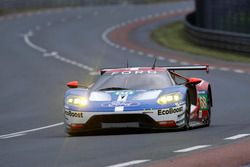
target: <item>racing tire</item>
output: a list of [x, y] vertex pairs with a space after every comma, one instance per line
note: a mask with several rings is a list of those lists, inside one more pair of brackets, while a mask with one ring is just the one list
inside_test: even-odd
[[190, 123], [189, 125], [190, 119], [190, 106], [191, 108], [190, 102], [190, 98], [188, 92], [187, 95], [186, 100], [186, 104], [185, 119], [185, 124], [183, 128], [183, 130], [187, 130], [190, 129]]
[[73, 131], [66, 129], [65, 128], [66, 135], [68, 135], [70, 137], [79, 136], [80, 134], [80, 132]]
[[72, 137], [77, 136], [79, 136], [79, 134], [77, 133], [67, 132], [68, 136]]
[[208, 117], [206, 121], [205, 127], [209, 127], [211, 123], [211, 107], [212, 109], [211, 104], [212, 106], [211, 101], [211, 96], [209, 92], [208, 95]]

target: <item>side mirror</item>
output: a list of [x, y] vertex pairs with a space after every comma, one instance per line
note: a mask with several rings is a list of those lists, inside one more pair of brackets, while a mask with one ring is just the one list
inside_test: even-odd
[[202, 82], [202, 79], [198, 78], [189, 78], [187, 84], [192, 84], [196, 85]]
[[72, 82], [68, 82], [67, 85], [69, 88], [77, 88], [79, 85], [78, 81], [70, 81]]

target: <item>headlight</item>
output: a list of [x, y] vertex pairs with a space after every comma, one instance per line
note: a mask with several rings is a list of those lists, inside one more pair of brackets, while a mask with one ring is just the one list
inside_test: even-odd
[[161, 105], [172, 104], [170, 103], [175, 103], [179, 102], [182, 98], [182, 97], [181, 93], [177, 92], [178, 93], [174, 93], [163, 95], [162, 96], [158, 98], [157, 103]]
[[71, 95], [67, 97], [65, 103], [66, 101], [66, 104], [78, 107], [84, 107], [88, 105], [88, 99], [85, 97], [77, 96], [73, 96]]

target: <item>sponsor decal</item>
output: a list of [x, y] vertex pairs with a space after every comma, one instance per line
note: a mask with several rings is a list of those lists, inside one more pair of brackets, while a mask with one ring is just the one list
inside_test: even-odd
[[173, 108], [161, 110], [158, 110], [158, 115], [165, 115], [172, 114], [176, 113], [181, 112], [183, 111], [183, 107], [179, 107], [177, 108]]
[[199, 116], [197, 117], [202, 118], [202, 110], [199, 110]]
[[65, 115], [72, 117], [81, 118], [83, 118], [83, 113], [81, 112], [74, 112], [65, 110]]
[[124, 75], [137, 74], [135, 75], [146, 74], [157, 74], [157, 71], [153, 70], [142, 70], [144, 71], [140, 70], [136, 70], [138, 71], [127, 71], [117, 72], [113, 72], [109, 75], [115, 75], [119, 74]]
[[125, 107], [134, 106], [138, 106], [139, 104], [140, 103], [133, 102], [119, 101], [112, 101], [114, 102], [102, 104], [103, 107], [121, 107], [119, 106]]
[[206, 91], [204, 90], [200, 91], [197, 92], [200, 94], [206, 94]]
[[199, 95], [199, 99], [200, 109], [203, 110], [207, 110], [208, 108], [207, 99], [207, 95], [205, 94], [200, 95], [202, 94]]
[[131, 95], [135, 92], [133, 91], [119, 91], [114, 94], [119, 95], [123, 95], [124, 96]]

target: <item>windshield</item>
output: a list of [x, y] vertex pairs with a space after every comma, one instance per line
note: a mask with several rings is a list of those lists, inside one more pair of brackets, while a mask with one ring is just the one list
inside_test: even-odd
[[110, 73], [106, 73], [101, 76], [92, 87], [92, 90], [96, 91], [113, 90], [124, 90], [128, 89], [133, 90], [157, 89], [160, 89], [168, 87], [173, 85], [173, 83], [168, 74], [166, 71], [157, 72], [155, 71], [149, 71], [141, 73], [139, 73], [128, 71], [130, 72]]

